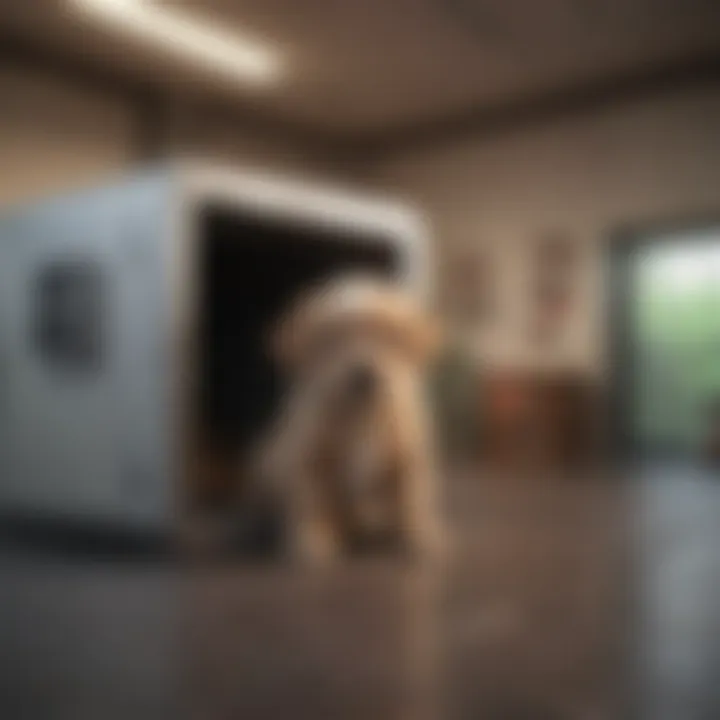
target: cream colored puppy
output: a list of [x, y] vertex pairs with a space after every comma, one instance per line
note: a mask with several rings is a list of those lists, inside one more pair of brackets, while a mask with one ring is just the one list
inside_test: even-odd
[[289, 551], [305, 559], [321, 561], [363, 549], [396, 548], [424, 555], [438, 551], [442, 546], [440, 512], [430, 424], [424, 394], [424, 369], [438, 347], [438, 333], [426, 315], [396, 285], [373, 278], [353, 276], [336, 280], [303, 296], [281, 322], [273, 341], [274, 356], [287, 373], [291, 386], [264, 461], [266, 476], [270, 477], [285, 509]]

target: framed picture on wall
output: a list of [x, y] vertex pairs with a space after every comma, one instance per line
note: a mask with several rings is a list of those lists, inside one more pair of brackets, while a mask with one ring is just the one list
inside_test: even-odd
[[541, 239], [535, 246], [535, 255], [532, 260], [530, 290], [531, 294], [530, 303], [531, 332], [535, 341], [545, 343], [558, 341], [565, 334], [577, 297], [577, 276], [579, 261], [579, 249], [572, 237], [563, 234], [553, 233]]
[[494, 269], [491, 265], [491, 259], [486, 248], [469, 248], [460, 250], [451, 256], [445, 277], [447, 305], [452, 318], [465, 326], [475, 326], [485, 323], [493, 310], [493, 281]]

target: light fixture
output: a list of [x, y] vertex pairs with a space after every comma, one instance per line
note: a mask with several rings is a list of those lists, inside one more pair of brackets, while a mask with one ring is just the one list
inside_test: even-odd
[[269, 85], [278, 81], [281, 69], [280, 57], [273, 50], [259, 41], [236, 32], [231, 32], [180, 9], [157, 5], [146, 0], [66, 0], [71, 7], [84, 15], [152, 44], [159, 45], [176, 54], [189, 58], [211, 70], [237, 80], [258, 85]]

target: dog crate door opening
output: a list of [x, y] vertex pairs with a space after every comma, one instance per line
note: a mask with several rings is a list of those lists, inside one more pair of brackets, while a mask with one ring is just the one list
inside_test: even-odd
[[271, 328], [302, 290], [340, 273], [361, 270], [392, 277], [400, 276], [402, 259], [400, 246], [388, 237], [369, 237], [286, 221], [270, 220], [217, 207], [209, 207], [202, 213], [200, 251], [200, 315], [198, 345], [199, 396], [197, 406], [199, 460], [193, 481], [195, 501], [202, 507], [227, 507], [238, 494], [243, 460], [267, 430], [283, 394], [283, 379], [269, 356], [267, 344]]

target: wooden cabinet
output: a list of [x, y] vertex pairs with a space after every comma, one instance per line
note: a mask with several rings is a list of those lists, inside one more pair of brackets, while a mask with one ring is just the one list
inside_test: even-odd
[[530, 470], [555, 472], [590, 468], [597, 455], [599, 435], [599, 411], [598, 392], [594, 383], [588, 378], [563, 373], [551, 374], [510, 372], [492, 374], [485, 382], [485, 420], [484, 455], [493, 467], [509, 471]]

